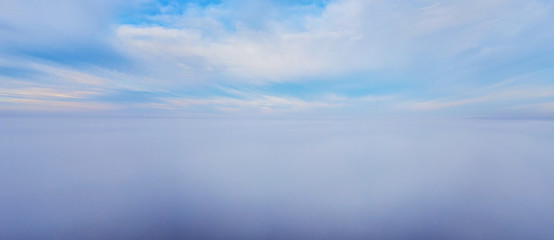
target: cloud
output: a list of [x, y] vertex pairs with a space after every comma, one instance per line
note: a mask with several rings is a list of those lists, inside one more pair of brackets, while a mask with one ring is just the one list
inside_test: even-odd
[[[491, 109], [508, 109], [507, 105], [536, 104], [549, 100], [550, 95], [534, 90], [542, 88], [550, 89], [552, 43], [554, 36], [548, 29], [553, 22], [552, 3], [537, 0], [529, 1], [508, 0], [435, 2], [431, 1], [364, 1], [358, 0], [289, 2], [265, 1], [174, 1], [164, 2], [136, 0], [131, 2], [73, 1], [59, 0], [55, 3], [4, 1], [0, 10], [0, 44], [0, 87], [10, 98], [50, 100], [36, 89], [48, 90], [50, 94], [72, 96], [76, 93], [91, 93], [64, 100], [105, 104], [125, 108], [193, 109], [235, 111], [285, 112], [312, 109], [333, 112], [393, 112], [420, 109], [439, 111], [485, 105]], [[512, 89], [489, 89], [502, 81], [518, 78]], [[240, 89], [240, 94], [227, 93], [223, 88]], [[30, 89], [36, 92], [36, 96], [19, 94]]]
[[482, 104], [480, 105], [495, 103], [500, 103], [505, 106], [512, 107], [526, 101], [532, 100], [535, 101], [549, 101], [554, 95], [554, 86], [531, 87], [524, 85], [517, 85], [515, 86], [505, 87], [502, 89], [492, 93], [486, 93], [486, 95], [456, 100], [451, 100], [441, 99], [433, 100], [415, 101], [413, 100], [397, 104], [398, 108], [402, 109], [420, 111], [428, 111], [454, 107], [460, 107], [468, 105]]
[[5, 44], [16, 45], [30, 47], [51, 47], [70, 42], [79, 43], [90, 37], [94, 41], [98, 38], [97, 34], [105, 32], [104, 26], [110, 23], [110, 16], [114, 14], [113, 4], [108, 1], [93, 1], [81, 0], [77, 1], [59, 0], [49, 2], [30, 0], [32, 1], [23, 1], [7, 0], [0, 3], [0, 21], [6, 27], [0, 39]]
[[52, 98], [58, 98], [62, 99], [69, 98], [81, 98], [81, 97], [94, 94], [94, 92], [74, 91], [61, 91], [57, 89], [39, 88], [28, 88], [24, 89], [0, 89], [0, 96], [21, 96], [25, 97], [27, 96], [39, 98], [43, 97]]
[[[502, 57], [517, 58], [517, 54], [528, 50], [521, 46], [525, 43], [546, 44], [546, 39], [552, 39], [554, 35], [537, 28], [552, 22], [550, 5], [542, 1], [491, 1], [449, 2], [435, 3], [345, 0], [328, 3], [318, 15], [311, 12], [296, 17], [300, 21], [295, 26], [270, 14], [257, 16], [253, 21], [267, 21], [266, 27], [258, 29], [236, 20], [223, 19], [219, 16], [221, 12], [237, 10], [225, 4], [194, 8], [179, 15], [172, 14], [166, 18], [162, 15], [157, 18], [167, 20], [157, 26], [123, 25], [117, 31], [118, 37], [129, 53], [136, 52], [148, 63], [161, 60], [164, 64], [171, 65], [175, 72], [196, 71], [216, 77], [212, 72], [223, 73], [225, 77], [239, 81], [257, 82], [272, 81], [284, 81], [305, 77], [403, 67], [433, 67], [419, 63], [422, 59], [441, 66], [448, 64], [463, 65], [467, 61], [485, 61]], [[536, 36], [539, 40], [529, 40], [528, 34]], [[229, 30], [228, 24], [236, 24]]]
[[69, 66], [76, 65], [101, 65], [108, 68], [115, 68], [127, 61], [112, 46], [111, 39], [114, 20], [122, 7], [142, 2], [142, 0], [122, 1], [113, 1], [101, 0], [97, 1], [85, 0], [72, 1], [68, 0], [58, 0], [46, 2], [37, 0], [23, 1], [7, 0], [0, 3], [0, 53], [37, 59], [44, 59], [49, 61], [62, 63]]
[[209, 99], [174, 98], [172, 99], [168, 99], [168, 105], [175, 108], [197, 106], [197, 105], [212, 108], [226, 112], [253, 113], [273, 113], [296, 112], [309, 112], [321, 108], [334, 108], [342, 106], [338, 103], [332, 103], [320, 101], [308, 101], [296, 98], [263, 95], [259, 96], [251, 96], [247, 99], [218, 97]]

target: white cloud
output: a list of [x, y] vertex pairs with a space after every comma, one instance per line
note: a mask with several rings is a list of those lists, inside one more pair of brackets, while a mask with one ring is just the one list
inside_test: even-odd
[[98, 93], [90, 91], [64, 91], [59, 89], [41, 88], [35, 88], [13, 89], [0, 89], [0, 96], [24, 97], [25, 98], [29, 97], [32, 98], [43, 98], [76, 99], [81, 98], [86, 96], [95, 95]]
[[542, 99], [554, 96], [554, 87], [537, 87], [519, 86], [520, 89], [513, 87], [496, 92], [486, 94], [486, 95], [454, 100], [439, 99], [433, 100], [425, 100], [421, 101], [413, 100], [397, 104], [398, 109], [407, 110], [423, 111], [436, 110], [453, 107], [474, 104], [478, 103], [505, 102], [533, 99]]
[[[259, 29], [251, 28], [238, 22], [235, 30], [226, 30], [223, 26], [227, 23], [218, 18], [218, 13], [227, 9], [214, 10], [221, 6], [210, 6], [207, 10], [195, 9], [194, 14], [186, 11], [179, 18], [172, 15], [166, 23], [170, 27], [152, 26], [119, 26], [117, 33], [123, 47], [132, 55], [138, 56], [148, 65], [165, 65], [164, 71], [169, 71], [186, 76], [207, 76], [252, 82], [283, 81], [300, 77], [315, 76], [372, 70], [418, 63], [423, 59], [436, 59], [437, 63], [451, 61], [460, 54], [472, 50], [471, 58], [485, 58], [521, 50], [518, 43], [528, 41], [522, 33], [532, 27], [553, 21], [548, 15], [551, 10], [549, 3], [538, 1], [497, 0], [491, 1], [458, 1], [424, 4], [404, 2], [346, 0], [329, 3], [320, 15], [306, 14], [296, 26], [291, 27], [289, 22], [264, 18], [255, 20], [271, 22], [267, 27]], [[552, 34], [540, 35], [541, 39], [552, 39]], [[540, 30], [532, 34], [542, 34]]]
[[254, 95], [247, 98], [238, 98], [220, 97], [199, 99], [197, 98], [177, 98], [167, 99], [167, 103], [166, 105], [174, 109], [184, 108], [198, 106], [206, 107], [227, 112], [258, 113], [282, 113], [289, 112], [308, 111], [320, 108], [332, 108], [341, 106], [341, 104], [321, 101], [308, 101], [291, 97], [284, 97], [265, 95]]
[[36, 0], [24, 1], [10, 0], [4, 0], [0, 2], [0, 23], [5, 27], [0, 29], [0, 43], [10, 46], [28, 47], [62, 47], [66, 43], [93, 42], [98, 41], [98, 38], [108, 33], [106, 26], [110, 24], [111, 17], [114, 13], [115, 6], [115, 2], [103, 0], [98, 1], [84, 0], [73, 1], [69, 0], [44, 1]]
[[39, 111], [43, 112], [48, 111], [53, 111], [51, 112], [59, 111], [82, 112], [94, 110], [110, 110], [119, 109], [120, 107], [112, 104], [93, 102], [78, 102], [66, 101], [66, 99], [37, 99], [36, 97], [32, 98], [8, 97], [3, 97], [0, 93], [0, 110], [30, 111]]
[[[31, 80], [2, 75], [0, 85], [4, 99], [23, 101], [54, 100], [51, 98], [77, 98], [82, 100], [92, 96], [101, 96], [126, 90], [153, 93], [150, 103], [117, 102], [117, 97], [112, 104], [121, 106], [169, 109], [189, 108], [194, 106], [227, 111], [260, 112], [289, 112], [328, 108], [363, 109], [391, 108], [391, 110], [436, 110], [482, 103], [509, 102], [515, 99], [535, 99], [552, 97], [552, 90], [548, 85], [540, 89], [541, 80], [529, 72], [516, 82], [529, 81], [529, 86], [487, 82], [479, 83], [488, 76], [473, 75], [476, 79], [473, 85], [460, 83], [468, 80], [455, 74], [510, 58], [517, 59], [548, 49], [554, 36], [548, 29], [552, 20], [552, 3], [537, 0], [529, 1], [510, 0], [466, 1], [373, 1], [351, 0], [332, 1], [323, 8], [283, 7], [279, 9], [267, 2], [247, 6], [234, 1], [203, 7], [190, 4], [183, 6], [164, 6], [161, 15], [148, 17], [152, 22], [141, 25], [114, 25], [110, 28], [110, 19], [117, 6], [123, 3], [58, 0], [54, 3], [7, 1], [0, 2], [0, 34], [0, 42], [5, 49], [16, 43], [29, 48], [60, 45], [70, 42], [111, 42], [118, 53], [122, 53], [136, 64], [122, 71], [90, 66], [80, 67], [34, 59], [0, 56], [0, 66], [28, 69], [38, 72]], [[358, 73], [367, 71], [402, 72], [396, 81], [400, 84], [411, 81], [429, 81], [416, 87], [424, 90], [386, 89], [387, 94], [356, 97], [339, 94], [332, 89], [333, 84], [308, 99], [299, 95], [274, 92], [266, 95], [258, 86], [274, 82], [327, 78], [333, 79], [348, 78]], [[212, 89], [230, 86], [237, 82], [254, 90], [248, 93], [238, 93], [239, 97], [216, 96], [203, 98], [188, 94], [199, 86]], [[454, 94], [445, 91], [444, 86], [429, 86], [437, 82], [453, 82]], [[373, 79], [365, 75], [358, 80], [359, 86], [368, 87]], [[461, 87], [472, 88], [472, 93], [465, 94]], [[17, 29], [18, 33], [8, 34], [9, 29]], [[371, 89], [380, 92], [381, 85]], [[307, 88], [315, 82], [306, 82]], [[442, 73], [433, 75], [434, 70]], [[539, 72], [544, 69], [531, 69]]]

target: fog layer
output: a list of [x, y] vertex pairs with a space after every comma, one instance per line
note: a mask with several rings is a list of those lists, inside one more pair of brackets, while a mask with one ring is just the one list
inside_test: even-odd
[[229, 119], [58, 119], [2, 118], [0, 124], [0, 239], [300, 239], [554, 239], [554, 203], [554, 123], [549, 121], [380, 119], [366, 120], [251, 120]]

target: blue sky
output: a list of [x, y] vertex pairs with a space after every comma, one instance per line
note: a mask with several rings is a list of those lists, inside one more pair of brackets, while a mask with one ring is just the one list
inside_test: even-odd
[[367, 1], [358, 0], [284, 1], [269, 0], [261, 1], [170, 1], [134, 0], [130, 1], [84, 0], [27, 1], [5, 0], [0, 3], [0, 113], [86, 113], [124, 112], [135, 114], [237, 114], [271, 115], [280, 114], [323, 114], [333, 116], [415, 115], [421, 116], [538, 117], [554, 117], [554, 22], [553, 2], [538, 0], [433, 1], [429, 0]]

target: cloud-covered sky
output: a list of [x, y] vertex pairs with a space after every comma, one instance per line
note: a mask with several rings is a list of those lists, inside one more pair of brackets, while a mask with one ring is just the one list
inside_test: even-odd
[[541, 0], [472, 0], [468, 1], [396, 0], [324, 0], [280, 1], [221, 0], [217, 1], [137, 0], [128, 1], [80, 0], [28, 1], [4, 0], [0, 3], [0, 109], [1, 113], [66, 112], [123, 112], [145, 114], [273, 114], [288, 113], [346, 115], [429, 115], [531, 117], [553, 117], [554, 107], [554, 2]]

